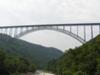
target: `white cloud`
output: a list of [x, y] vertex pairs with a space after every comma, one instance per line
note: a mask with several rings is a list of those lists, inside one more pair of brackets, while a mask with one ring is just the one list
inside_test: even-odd
[[100, 20], [100, 12], [99, 14], [100, 10], [99, 8], [100, 6], [100, 1], [98, 0], [1, 0], [0, 3], [0, 24], [7, 24], [5, 25], [10, 24], [8, 25], [13, 24], [26, 24], [43, 23], [61, 23], [76, 22], [76, 21], [79, 22], [90, 22], [88, 21], [95, 22], [99, 22]]
[[[100, 1], [98, 0], [0, 0], [0, 26], [3, 25], [9, 25], [26, 24], [24, 25], [29, 24], [34, 24], [38, 23], [36, 24], [47, 23], [67, 23], [71, 22], [69, 23], [76, 22], [100, 22]], [[61, 41], [65, 41], [67, 39], [64, 39]], [[69, 46], [69, 44], [67, 43], [65, 44]], [[56, 35], [56, 33], [55, 33], [52, 35]], [[42, 39], [45, 37], [40, 38]], [[59, 47], [58, 45], [60, 44], [56, 45]], [[69, 41], [68, 39], [67, 41]], [[71, 47], [71, 44], [70, 45]]]

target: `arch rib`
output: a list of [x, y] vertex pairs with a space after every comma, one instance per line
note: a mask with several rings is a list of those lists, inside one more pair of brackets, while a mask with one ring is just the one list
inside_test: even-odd
[[21, 33], [14, 36], [15, 38], [19, 38], [25, 35], [25, 34], [29, 34], [28, 33], [37, 31], [42, 30], [51, 30], [60, 32], [68, 35], [74, 38], [83, 44], [86, 42], [84, 39], [77, 35], [69, 31], [58, 28], [57, 29], [55, 28], [37, 28], [37, 29], [25, 30], [27, 31], [21, 32]]

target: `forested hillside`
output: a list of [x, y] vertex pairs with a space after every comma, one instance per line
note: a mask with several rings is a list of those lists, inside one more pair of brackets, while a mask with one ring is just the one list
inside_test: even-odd
[[49, 62], [49, 66], [48, 64], [47, 70], [54, 72], [56, 75], [100, 75], [100, 35], [95, 38], [91, 40], [85, 44], [80, 47], [73, 49], [66, 50], [65, 54], [60, 58], [60, 59]]
[[59, 50], [55, 48], [50, 48], [39, 45], [34, 44], [26, 42], [25, 41], [13, 38], [10, 37], [10, 36], [2, 34], [0, 34], [0, 49], [4, 50], [5, 52], [12, 55], [16, 55], [26, 59], [31, 62], [32, 62], [36, 65], [37, 65], [38, 68], [44, 68], [44, 67], [47, 63], [53, 59], [56, 59], [60, 57], [63, 53]]
[[35, 72], [36, 70], [36, 65], [32, 63], [25, 59], [18, 56], [10, 55], [6, 53], [5, 53], [3, 49], [0, 49], [0, 75], [16, 75], [22, 73], [31, 72]]

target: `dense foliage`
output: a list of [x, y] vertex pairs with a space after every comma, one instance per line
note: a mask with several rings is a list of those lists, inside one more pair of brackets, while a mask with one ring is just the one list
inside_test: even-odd
[[18, 56], [7, 55], [9, 54], [6, 53], [2, 51], [4, 50], [0, 49], [0, 75], [10, 75], [16, 73], [20, 73], [31, 72], [35, 72], [36, 68], [36, 66], [32, 63], [31, 63], [25, 59]]
[[32, 62], [37, 65], [38, 68], [43, 68], [50, 60], [55, 59], [59, 57], [63, 54], [62, 52], [55, 48], [50, 48], [39, 45], [29, 43], [22, 40], [17, 39], [13, 38], [10, 37], [10, 36], [2, 34], [0, 34], [0, 48], [1, 48], [7, 52], [9, 54], [13, 55], [17, 55], [28, 60], [28, 61]]
[[74, 49], [70, 49], [66, 51], [64, 55], [59, 59], [58, 60], [54, 60], [51, 62], [49, 62], [49, 64], [47, 68], [47, 70], [51, 71], [58, 75], [100, 75], [100, 35], [95, 38], [91, 40], [85, 44], [80, 47]]

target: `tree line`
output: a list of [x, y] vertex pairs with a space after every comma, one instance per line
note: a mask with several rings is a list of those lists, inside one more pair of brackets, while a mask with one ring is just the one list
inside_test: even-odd
[[95, 38], [91, 40], [85, 44], [80, 47], [74, 48], [76, 49], [72, 49], [66, 50], [66, 51], [63, 56], [56, 60], [54, 60], [48, 63], [48, 67], [47, 65], [46, 70], [50, 71], [56, 74], [57, 75], [100, 75], [100, 35]]
[[0, 49], [0, 75], [14, 75], [18, 74], [19, 75], [21, 73], [31, 72], [35, 72], [36, 70], [36, 65], [30, 62], [24, 58], [23, 58], [19, 56], [7, 54], [6, 51], [5, 53], [3, 49]]

